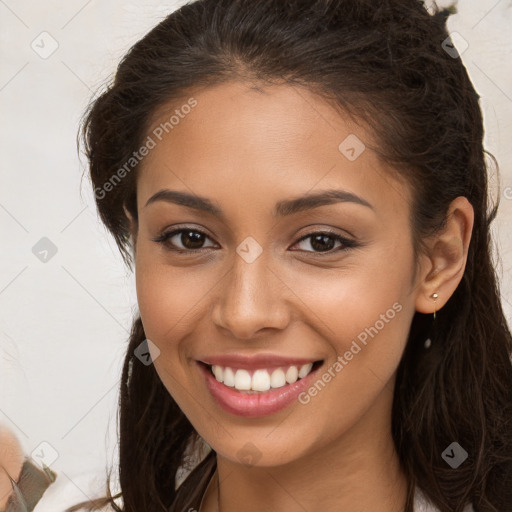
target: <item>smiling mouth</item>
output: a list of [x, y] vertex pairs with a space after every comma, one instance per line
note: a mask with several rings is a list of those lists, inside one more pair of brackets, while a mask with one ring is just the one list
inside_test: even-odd
[[252, 370], [227, 366], [215, 365], [211, 365], [201, 362], [199, 363], [203, 366], [214, 376], [217, 381], [227, 387], [245, 394], [254, 394], [263, 393], [274, 389], [278, 389], [296, 382], [306, 377], [322, 365], [323, 360], [320, 360], [301, 365], [291, 365], [269, 368], [261, 368]]

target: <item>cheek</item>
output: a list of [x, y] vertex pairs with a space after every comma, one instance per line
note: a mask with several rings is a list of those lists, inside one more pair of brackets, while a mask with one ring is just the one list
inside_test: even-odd
[[408, 246], [381, 251], [370, 250], [351, 255], [344, 263], [337, 268], [320, 270], [316, 268], [299, 272], [294, 269], [286, 269], [281, 277], [290, 287], [303, 304], [302, 309], [309, 317], [309, 321], [315, 324], [326, 339], [337, 340], [332, 343], [341, 350], [348, 343], [376, 323], [379, 329], [389, 331], [395, 329], [403, 333], [403, 322], [408, 325], [407, 315], [397, 311], [408, 309], [412, 303], [410, 284], [412, 273], [412, 253]]
[[[329, 271], [323, 275], [317, 271], [303, 274], [292, 282], [292, 275], [287, 275], [287, 280], [294, 283], [294, 291], [302, 300], [307, 320], [328, 344], [330, 355], [326, 371], [320, 376], [330, 390], [322, 394], [326, 400], [317, 400], [327, 407], [343, 396], [349, 410], [349, 404], [358, 409], [351, 396], [370, 403], [391, 378], [399, 363], [405, 346], [414, 312], [414, 305], [410, 292], [410, 283], [412, 268], [412, 253], [407, 247], [391, 248], [377, 255], [372, 251], [335, 272]], [[324, 390], [320, 382], [318, 388]]]
[[208, 293], [213, 285], [211, 273], [206, 270], [200, 271], [191, 267], [188, 273], [186, 267], [179, 267], [165, 264], [141, 244], [136, 257], [136, 286], [139, 308], [146, 335], [150, 339], [157, 341], [164, 342], [166, 347], [174, 339], [178, 340], [184, 338], [192, 327], [197, 324], [198, 317], [204, 315], [204, 311], [200, 310]]
[[[375, 403], [385, 417], [392, 401], [392, 379], [402, 357], [414, 311], [406, 294], [408, 274], [399, 278], [389, 273], [379, 279], [367, 268], [361, 275], [356, 270], [335, 281], [326, 279], [316, 297], [309, 291], [309, 304], [314, 306], [316, 331], [321, 331], [331, 354], [323, 370], [299, 398], [304, 407], [302, 414], [302, 427], [309, 432], [322, 432], [322, 443], [332, 440], [358, 422]], [[303, 293], [308, 289], [307, 282], [304, 283]]]
[[[372, 374], [379, 376], [380, 380], [387, 382], [398, 365], [406, 343], [414, 309], [396, 281], [380, 282], [373, 281], [366, 283], [355, 274], [333, 283], [327, 280], [317, 293], [310, 292], [303, 301], [311, 306], [310, 322], [314, 322], [315, 330], [329, 345], [331, 362], [341, 359], [342, 367], [338, 367], [337, 375], [342, 369], [344, 374], [351, 375], [344, 384], [349, 392], [353, 386], [356, 391], [365, 378]], [[304, 294], [306, 294], [307, 282], [304, 282]]]
[[139, 309], [146, 337], [156, 345], [160, 352], [154, 360], [154, 367], [160, 379], [170, 394], [187, 416], [192, 418], [200, 425], [201, 417], [195, 410], [188, 391], [191, 385], [190, 360], [190, 344], [186, 342], [194, 335], [194, 330], [205, 313], [199, 310], [204, 303], [205, 296], [213, 285], [208, 283], [205, 276], [200, 276], [198, 272], [187, 272], [185, 267], [176, 267], [164, 264], [150, 249], [140, 243], [136, 257], [136, 286]]

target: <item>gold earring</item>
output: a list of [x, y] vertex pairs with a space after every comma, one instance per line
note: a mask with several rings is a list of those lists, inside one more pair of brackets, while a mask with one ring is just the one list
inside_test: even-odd
[[[434, 306], [438, 297], [439, 297], [438, 293], [434, 293], [430, 296], [434, 299]], [[433, 318], [435, 321], [436, 315], [436, 311], [435, 307], [434, 308]]]

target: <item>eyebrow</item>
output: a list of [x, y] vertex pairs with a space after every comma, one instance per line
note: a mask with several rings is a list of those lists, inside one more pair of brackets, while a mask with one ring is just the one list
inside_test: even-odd
[[[327, 190], [309, 194], [293, 199], [279, 201], [276, 205], [273, 214], [274, 217], [283, 217], [322, 206], [345, 202], [358, 204], [374, 210], [374, 207], [366, 200], [350, 192], [341, 190]], [[162, 189], [150, 197], [146, 203], [145, 207], [158, 201], [163, 201], [187, 207], [212, 214], [224, 220], [225, 220], [225, 215], [221, 208], [207, 198], [185, 192], [166, 189]]]

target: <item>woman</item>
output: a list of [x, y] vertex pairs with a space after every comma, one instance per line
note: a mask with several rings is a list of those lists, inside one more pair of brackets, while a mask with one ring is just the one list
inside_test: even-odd
[[[418, 0], [205, 0], [192, 2], [170, 15], [134, 46], [120, 63], [113, 85], [92, 104], [82, 129], [98, 211], [129, 265], [134, 262], [140, 315], [134, 323], [123, 371], [120, 405], [120, 495], [97, 501], [96, 506], [118, 511], [373, 511], [512, 511], [512, 398], [511, 335], [501, 307], [498, 284], [490, 256], [489, 226], [498, 209], [488, 205], [482, 122], [477, 95], [449, 39], [442, 12], [431, 16]], [[194, 468], [181, 485], [176, 485], [183, 470]]]

